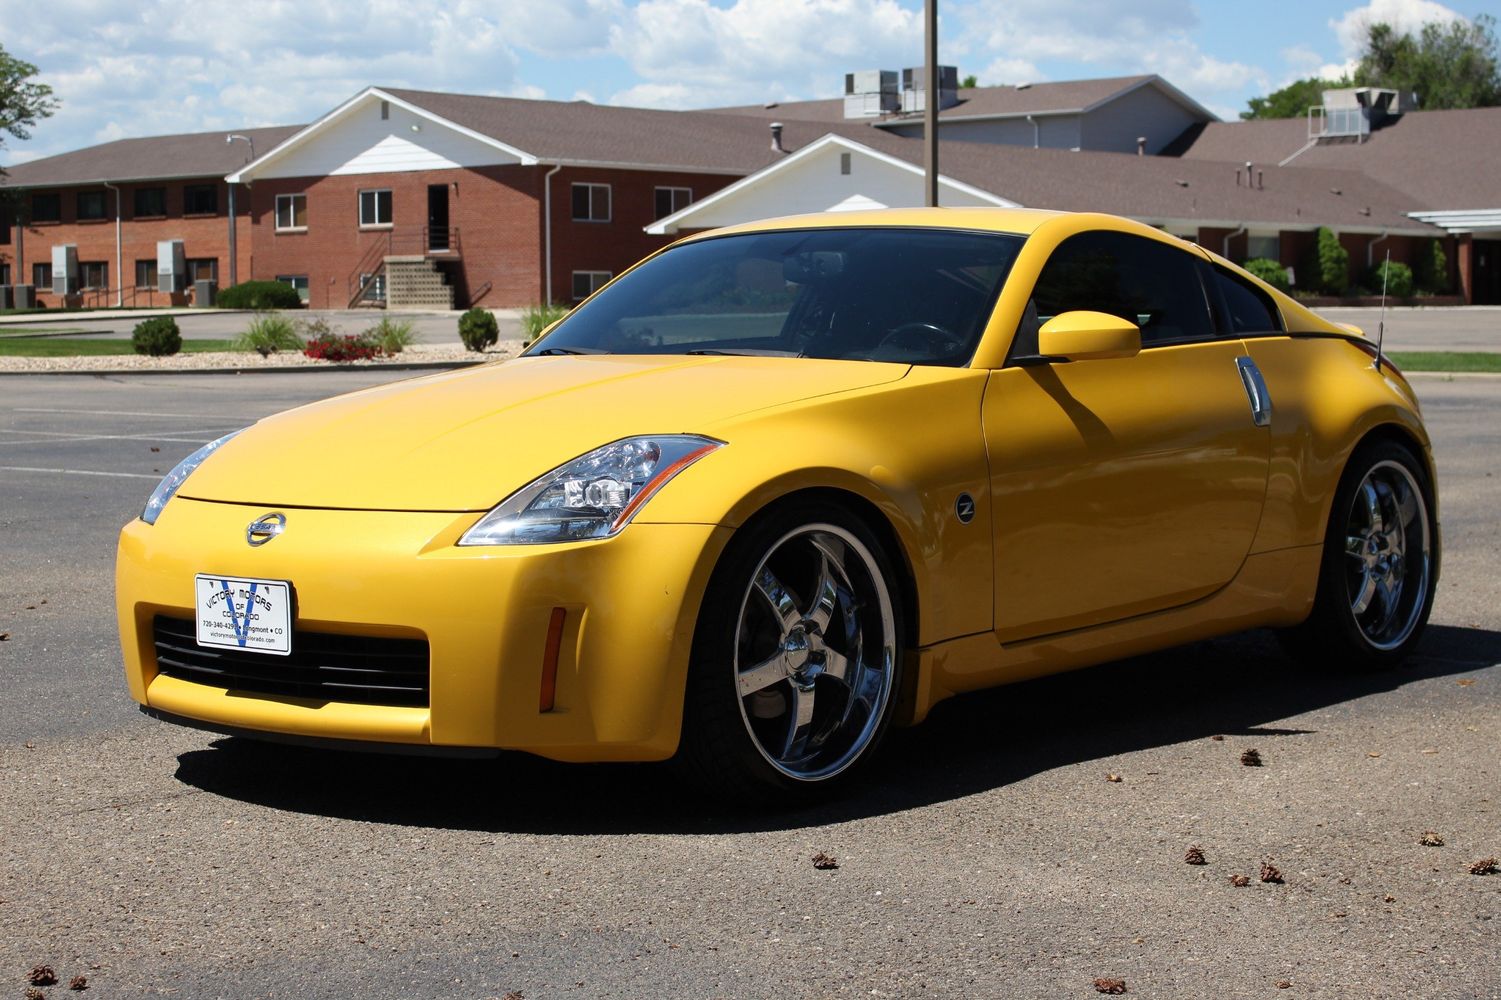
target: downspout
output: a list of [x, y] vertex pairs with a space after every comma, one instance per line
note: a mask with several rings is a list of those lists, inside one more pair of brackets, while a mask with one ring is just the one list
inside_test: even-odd
[[1247, 232], [1247, 226], [1243, 223], [1238, 229], [1225, 236], [1222, 241], [1222, 251], [1221, 256], [1228, 260], [1230, 259], [1230, 243], [1232, 239]]
[[121, 193], [119, 188], [107, 182], [102, 182], [107, 189], [114, 191], [116, 198], [116, 214], [115, 225], [116, 247], [116, 273], [119, 284], [117, 299], [117, 306], [124, 308], [124, 285], [121, 218], [122, 214]]
[[1373, 267], [1374, 253], [1375, 246], [1389, 238], [1389, 231], [1384, 228], [1380, 236], [1370, 241], [1367, 246], [1367, 268]]
[[546, 305], [552, 306], [552, 238], [550, 184], [552, 177], [562, 169], [562, 165], [557, 163], [544, 177], [544, 279], [545, 283], [544, 300]]
[[228, 241], [229, 263], [229, 286], [232, 287], [237, 284], [237, 227], [236, 204], [236, 184], [228, 182]]
[[16, 247], [16, 271], [12, 279], [12, 286], [31, 284], [25, 274], [25, 259], [24, 244], [25, 228], [23, 221], [25, 214], [22, 201], [24, 194], [18, 194], [16, 205], [15, 219]]
[[1040, 148], [1040, 124], [1037, 122], [1032, 114], [1026, 114], [1026, 120], [1034, 127], [1034, 149]]

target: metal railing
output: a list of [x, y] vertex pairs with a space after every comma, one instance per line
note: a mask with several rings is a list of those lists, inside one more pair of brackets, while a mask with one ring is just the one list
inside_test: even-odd
[[389, 229], [370, 244], [347, 278], [348, 308], [354, 308], [363, 304], [384, 304], [386, 261], [387, 257], [412, 255], [458, 257], [462, 255], [458, 226], [422, 226]]

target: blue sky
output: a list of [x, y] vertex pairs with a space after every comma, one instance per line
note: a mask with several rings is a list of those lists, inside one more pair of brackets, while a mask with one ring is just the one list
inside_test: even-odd
[[[921, 0], [369, 0], [360, 4], [309, 0], [134, 0], [52, 0], [40, 16], [35, 0], [0, 0], [6, 50], [37, 65], [63, 104], [25, 143], [7, 139], [0, 163], [17, 163], [117, 138], [310, 121], [369, 84], [653, 107], [689, 108], [837, 96], [846, 70], [916, 66], [921, 63]], [[1501, 0], [1470, 0], [1452, 5], [1422, 0], [940, 0], [940, 59], [991, 84], [1158, 73], [1221, 116], [1232, 120], [1248, 99], [1301, 76], [1337, 70], [1356, 52], [1364, 23], [1383, 19], [1409, 28], [1426, 21], [1501, 14]]]

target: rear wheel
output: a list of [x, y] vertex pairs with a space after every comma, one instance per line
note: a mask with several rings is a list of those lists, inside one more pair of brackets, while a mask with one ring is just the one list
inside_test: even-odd
[[1335, 498], [1327, 530], [1316, 603], [1307, 622], [1283, 634], [1284, 642], [1294, 654], [1322, 665], [1374, 668], [1395, 664], [1413, 647], [1427, 622], [1435, 591], [1439, 552], [1431, 483], [1425, 466], [1404, 444], [1379, 440], [1359, 448], [1352, 457]]
[[775, 510], [744, 527], [726, 551], [708, 589], [696, 633], [685, 708], [682, 756], [719, 791], [810, 793], [839, 781], [870, 756], [888, 725], [899, 680], [901, 642], [898, 585], [883, 545], [862, 521], [833, 505], [806, 503]]

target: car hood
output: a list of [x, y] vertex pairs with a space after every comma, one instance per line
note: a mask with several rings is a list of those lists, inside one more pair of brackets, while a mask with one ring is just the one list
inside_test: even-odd
[[895, 381], [911, 370], [900, 364], [771, 357], [705, 356], [562, 356], [526, 358], [381, 386], [314, 403], [264, 419], [229, 441], [190, 476], [179, 492], [186, 498], [260, 505], [378, 510], [469, 511], [489, 509], [521, 486], [573, 458], [606, 443], [636, 434], [701, 433], [716, 423], [751, 411]]

